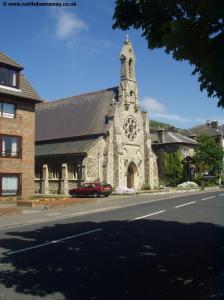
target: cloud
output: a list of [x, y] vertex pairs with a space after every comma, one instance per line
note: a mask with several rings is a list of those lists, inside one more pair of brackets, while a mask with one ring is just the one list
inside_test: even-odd
[[144, 97], [142, 103], [144, 109], [148, 111], [149, 114], [151, 119], [158, 120], [158, 121], [171, 123], [173, 125], [182, 127], [182, 125], [189, 126], [189, 123], [192, 123], [191, 125], [194, 126], [192, 125], [196, 126], [193, 123], [204, 124], [205, 124], [207, 120], [208, 120], [212, 121], [217, 120], [219, 124], [224, 124], [224, 120], [223, 116], [214, 116], [200, 117], [200, 116], [194, 119], [190, 119], [174, 113], [170, 113], [166, 108], [164, 104], [154, 98], [150, 97]]
[[65, 10], [61, 9], [60, 11], [55, 11], [54, 17], [56, 20], [56, 27], [55, 31], [56, 35], [59, 39], [66, 40], [78, 35], [81, 31], [89, 29], [86, 23], [82, 20], [74, 13], [69, 12]]
[[191, 121], [190, 119], [182, 117], [182, 116], [175, 114], [169, 114], [165, 113], [161, 114], [157, 113], [152, 114], [156, 117], [163, 119], [174, 121], [180, 122], [183, 123], [187, 123]]
[[191, 120], [188, 119], [176, 114], [169, 113], [164, 105], [159, 101], [151, 97], [145, 97], [142, 102], [143, 106], [149, 113], [152, 119], [153, 118], [157, 118], [163, 120], [175, 122], [186, 123], [190, 122]]
[[[54, 21], [53, 25], [53, 29], [50, 34], [53, 32], [54, 37], [57, 37], [58, 40], [63, 42], [64, 45], [70, 49], [85, 48], [86, 54], [92, 55], [98, 53], [103, 49], [107, 49], [112, 47], [113, 43], [108, 39], [103, 38], [99, 38], [95, 36], [89, 32], [89, 25], [76, 14], [71, 12], [61, 7], [59, 11], [57, 8], [51, 10], [50, 14]], [[84, 31], [88, 31], [88, 35], [84, 34], [80, 34], [86, 32]]]
[[162, 113], [166, 111], [166, 109], [164, 105], [155, 99], [150, 97], [145, 97], [143, 100], [143, 105], [146, 110], [151, 112], [158, 113]]

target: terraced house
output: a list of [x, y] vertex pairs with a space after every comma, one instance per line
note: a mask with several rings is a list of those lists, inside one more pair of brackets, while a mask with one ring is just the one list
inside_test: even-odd
[[31, 86], [22, 73], [23, 67], [12, 59], [0, 52], [0, 200], [5, 199], [5, 197], [17, 197], [26, 198], [30, 196], [34, 193], [34, 147], [35, 125], [35, 104], [41, 102], [41, 99]]

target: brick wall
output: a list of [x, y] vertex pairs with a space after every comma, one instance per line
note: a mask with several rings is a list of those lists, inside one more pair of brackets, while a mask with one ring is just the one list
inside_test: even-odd
[[[16, 135], [21, 136], [22, 140], [22, 158], [0, 158], [0, 173], [17, 173], [21, 174], [21, 198], [28, 198], [34, 194], [34, 147], [35, 125], [35, 107], [34, 103], [26, 101], [22, 99], [21, 100], [2, 96], [0, 96], [1, 101], [5, 101], [16, 104], [17, 108], [16, 114], [16, 118], [13, 119], [0, 117], [0, 134]], [[0, 200], [6, 198], [4, 197], [0, 197]]]

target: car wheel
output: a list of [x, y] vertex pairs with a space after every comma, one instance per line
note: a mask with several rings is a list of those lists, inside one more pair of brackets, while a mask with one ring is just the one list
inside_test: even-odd
[[71, 197], [72, 195], [72, 198], [77, 198], [78, 196], [78, 194], [76, 193], [72, 193]]
[[93, 195], [94, 198], [98, 198], [99, 196], [100, 195], [96, 192], [94, 192]]
[[106, 194], [105, 197], [108, 197], [109, 195], [110, 194]]

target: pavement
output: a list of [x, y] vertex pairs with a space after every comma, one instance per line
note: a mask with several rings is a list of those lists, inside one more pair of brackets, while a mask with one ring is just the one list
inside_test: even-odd
[[22, 209], [18, 207], [17, 208], [17, 204], [16, 202], [10, 203], [1, 203], [0, 201], [0, 217], [3, 216], [12, 215], [14, 214], [18, 214], [22, 213]]
[[[21, 200], [17, 201], [0, 201], [0, 216], [22, 213], [25, 207], [40, 207], [49, 208], [79, 205], [82, 204], [92, 203], [96, 202], [96, 199], [90, 197], [86, 198], [74, 198], [66, 197], [58, 198], [60, 197], [52, 198], [43, 198], [43, 194], [40, 199], [36, 198], [35, 200], [24, 200], [26, 201]], [[201, 192], [201, 190], [190, 189], [188, 190], [167, 190], [156, 192], [151, 192], [147, 193], [145, 190], [143, 193], [139, 192], [136, 194], [116, 194], [109, 196], [114, 199], [118, 197], [120, 198], [125, 197], [136, 195], [140, 196], [143, 195], [147, 195], [151, 196], [163, 194], [183, 193], [192, 192]], [[220, 188], [216, 187], [214, 188], [205, 188], [205, 191], [214, 191]]]

